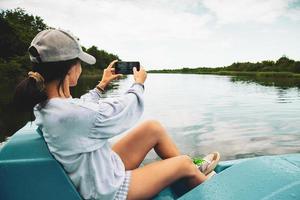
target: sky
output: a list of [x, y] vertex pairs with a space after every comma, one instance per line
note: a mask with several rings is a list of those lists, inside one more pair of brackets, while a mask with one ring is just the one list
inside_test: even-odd
[[276, 60], [283, 55], [295, 60], [300, 60], [300, 0], [62, 0], [58, 1], [48, 0], [0, 0], [0, 9], [24, 8], [28, 13], [42, 17], [48, 26], [65, 29], [70, 31], [79, 38], [82, 45], [88, 47], [94, 45], [109, 52], [116, 54], [124, 61], [139, 61], [147, 69], [172, 69], [186, 67], [216, 67], [227, 66], [235, 62], [255, 62], [265, 60]]

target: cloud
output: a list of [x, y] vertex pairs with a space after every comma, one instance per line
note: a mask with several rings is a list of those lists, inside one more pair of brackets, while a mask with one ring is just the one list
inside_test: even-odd
[[172, 46], [180, 40], [204, 40], [208, 38], [210, 34], [210, 30], [206, 27], [212, 18], [211, 15], [205, 14], [193, 13], [191, 8], [199, 2], [193, 0], [187, 1], [180, 0], [176, 1], [161, 1], [155, 0], [150, 2], [140, 1], [123, 1], [119, 0], [105, 1], [92, 0], [66, 1], [42, 1], [34, 0], [14, 1], [9, 0], [2, 1], [2, 5], [9, 8], [18, 6], [24, 8], [30, 13], [41, 16], [49, 26], [70, 30], [79, 37], [84, 45], [91, 45], [95, 44], [101, 48], [117, 54], [126, 59], [132, 59], [146, 57], [142, 60], [151, 60], [159, 54], [167, 55], [168, 47], [165, 45]]
[[[299, 10], [289, 6], [296, 1], [288, 0], [232, 0], [228, 1], [222, 0], [153, 0], [149, 1], [139, 0], [67, 0], [61, 1], [41, 0], [0, 0], [1, 8], [10, 8], [23, 7], [28, 12], [42, 17], [48, 25], [69, 30], [79, 37], [83, 45], [87, 47], [94, 45], [118, 55], [124, 60], [138, 60], [149, 69], [162, 68], [194, 67], [205, 66], [224, 66], [240, 60], [250, 59], [255, 60], [263, 58], [272, 59], [283, 54], [283, 51], [268, 51], [268, 46], [261, 44], [271, 44], [279, 38], [283, 38], [279, 44], [290, 45], [294, 48], [286, 48], [285, 55], [298, 55], [299, 47], [295, 45], [298, 40], [299, 30], [291, 26], [284, 27], [285, 33], [274, 32], [271, 24], [277, 24], [281, 17], [285, 17], [289, 20], [299, 19]], [[251, 23], [257, 25], [255, 28], [267, 30], [264, 33], [259, 33], [251, 27]], [[293, 35], [289, 32], [293, 29]], [[278, 31], [281, 27], [276, 27]]]
[[234, 23], [244, 23], [248, 22], [267, 23], [271, 23], [276, 21], [280, 17], [288, 13], [290, 3], [294, 2], [294, 0], [234, 0], [203, 0], [203, 5], [211, 11], [216, 17], [219, 23], [223, 24]]

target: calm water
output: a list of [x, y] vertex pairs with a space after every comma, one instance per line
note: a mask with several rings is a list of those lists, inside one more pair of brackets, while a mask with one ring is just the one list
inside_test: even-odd
[[[182, 153], [188, 154], [192, 156], [201, 155], [218, 150], [222, 155], [222, 160], [267, 155], [300, 152], [300, 88], [298, 83], [283, 80], [276, 82], [269, 80], [258, 80], [225, 76], [205, 75], [167, 74], [148, 74], [148, 78], [145, 84], [145, 110], [140, 122], [149, 119], [154, 119], [160, 121], [178, 146]], [[109, 96], [119, 96], [132, 84], [133, 76], [127, 78], [119, 81], [119, 87], [110, 90], [107, 94]], [[91, 79], [87, 80], [81, 80], [77, 88], [73, 90], [73, 97], [81, 95], [85, 91], [93, 87], [96, 83], [98, 79]], [[19, 126], [26, 122], [25, 117], [12, 114], [14, 121], [23, 121], [18, 123]], [[156, 159], [156, 153], [152, 152], [148, 155], [148, 159]], [[116, 141], [119, 137], [112, 139], [112, 142]], [[2, 118], [4, 109], [2, 108]]]
[[[158, 120], [163, 124], [182, 152], [194, 156], [208, 153], [215, 150], [219, 151], [222, 155], [223, 160], [256, 156], [300, 152], [300, 89], [297, 87], [287, 88], [287, 86], [280, 87], [270, 86], [263, 86], [250, 80], [239, 80], [226, 76], [202, 75], [168, 74], [149, 74], [146, 84], [145, 97], [145, 111], [141, 121], [148, 119], [154, 119]], [[111, 95], [117, 95], [126, 90], [132, 81], [132, 77], [126, 79], [121, 81], [119, 89], [110, 91]], [[151, 153], [148, 158], [152, 159], [156, 157], [154, 153]]]

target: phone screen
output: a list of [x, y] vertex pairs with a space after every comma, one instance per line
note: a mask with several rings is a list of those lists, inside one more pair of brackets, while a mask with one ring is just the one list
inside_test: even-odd
[[133, 74], [133, 67], [136, 67], [139, 72], [140, 68], [140, 63], [136, 61], [132, 62], [118, 61], [115, 65], [115, 73], [118, 74]]

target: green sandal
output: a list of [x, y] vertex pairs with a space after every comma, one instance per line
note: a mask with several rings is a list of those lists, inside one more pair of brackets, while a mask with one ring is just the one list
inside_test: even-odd
[[203, 158], [192, 158], [194, 163], [202, 173], [206, 175], [213, 171], [217, 165], [220, 159], [220, 154], [218, 152], [214, 152], [207, 155]]

